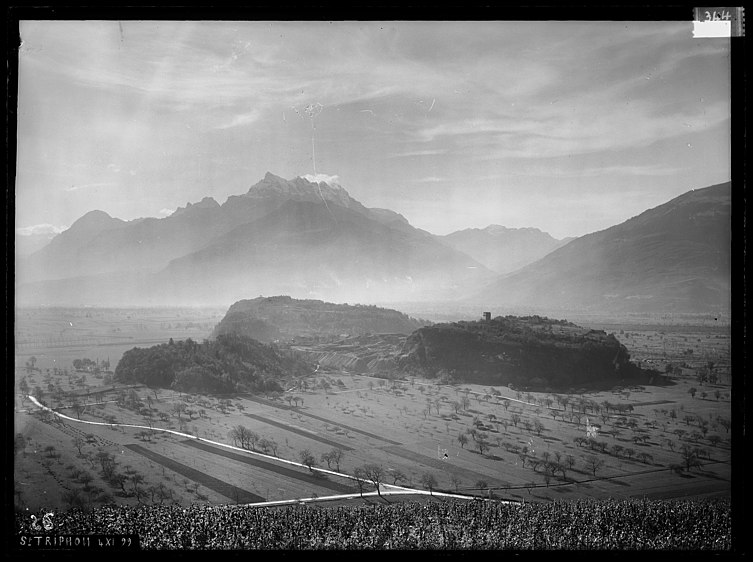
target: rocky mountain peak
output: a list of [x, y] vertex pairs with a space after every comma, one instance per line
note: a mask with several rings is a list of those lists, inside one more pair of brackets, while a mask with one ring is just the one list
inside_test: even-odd
[[323, 174], [298, 176], [289, 181], [283, 178], [267, 172], [262, 180], [250, 188], [244, 197], [258, 199], [264, 199], [276, 197], [288, 200], [319, 202], [323, 200], [329, 203], [333, 203], [347, 208], [360, 207], [360, 203], [354, 200], [344, 188], [338, 183], [337, 176], [328, 176]]

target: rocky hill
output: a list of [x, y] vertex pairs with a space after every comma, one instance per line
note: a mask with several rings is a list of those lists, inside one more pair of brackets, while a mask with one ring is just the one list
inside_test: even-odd
[[265, 342], [283, 339], [288, 340], [298, 337], [324, 337], [345, 335], [388, 334], [409, 334], [425, 324], [420, 321], [394, 310], [374, 306], [337, 304], [314, 300], [295, 299], [288, 296], [274, 296], [239, 301], [232, 305], [213, 333], [213, 337], [223, 334], [237, 334], [247, 336]]
[[518, 317], [506, 316], [484, 321], [446, 323], [420, 328], [408, 337], [397, 359], [397, 365], [402, 371], [432, 377], [438, 377], [489, 385], [512, 385], [523, 389], [567, 388], [571, 386], [639, 377], [650, 377], [658, 374], [644, 372], [631, 363], [628, 351], [612, 334], [583, 328], [566, 321], [537, 317]]

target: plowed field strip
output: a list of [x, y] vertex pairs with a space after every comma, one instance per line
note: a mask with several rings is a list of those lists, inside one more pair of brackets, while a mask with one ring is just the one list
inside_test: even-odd
[[357, 428], [303, 411], [298, 408], [295, 408], [256, 397], [251, 395], [244, 394], [241, 396], [245, 399], [256, 402], [276, 408], [294, 411], [298, 413], [330, 424], [339, 426], [355, 433], [357, 433], [376, 439], [383, 441], [392, 445], [402, 445], [402, 443]]
[[338, 443], [325, 437], [320, 436], [313, 432], [308, 431], [274, 420], [259, 415], [246, 413], [245, 415], [251, 418], [286, 430], [322, 443], [347, 451], [355, 450], [352, 447]]
[[398, 446], [381, 447], [382, 450], [405, 459], [446, 472], [452, 473], [474, 481], [483, 480], [493, 486], [502, 482], [488, 475], [479, 473], [465, 468], [453, 465], [449, 462], [430, 457]]
[[184, 445], [189, 446], [243, 463], [259, 468], [277, 473], [277, 474], [341, 493], [354, 493], [355, 489], [349, 486], [331, 481], [321, 477], [317, 477], [311, 474], [297, 471], [289, 468], [240, 454], [218, 448], [196, 440], [187, 440], [180, 442]]
[[265, 498], [242, 489], [178, 462], [148, 449], [137, 444], [124, 445], [131, 450], [140, 454], [181, 475], [194, 481], [230, 499], [239, 503], [254, 503], [266, 501]]

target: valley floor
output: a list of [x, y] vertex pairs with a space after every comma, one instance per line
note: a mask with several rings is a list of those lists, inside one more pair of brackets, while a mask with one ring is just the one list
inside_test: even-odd
[[[547, 502], [560, 499], [677, 498], [731, 497], [729, 335], [722, 332], [631, 330], [617, 334], [637, 360], [649, 361], [662, 370], [668, 362], [676, 366], [670, 386], [625, 387], [599, 391], [574, 390], [572, 394], [523, 393], [474, 385], [443, 386], [420, 378], [393, 382], [363, 374], [319, 371], [307, 381], [307, 389], [292, 384], [280, 400], [259, 396], [200, 396], [140, 388], [117, 389], [105, 383], [106, 373], [75, 372], [70, 363], [77, 357], [108, 356], [113, 364], [122, 343], [24, 348], [17, 350], [16, 383], [24, 379], [31, 390], [39, 387], [48, 406], [70, 419], [43, 414], [18, 388], [16, 398], [15, 433], [24, 439], [15, 456], [15, 496], [17, 507], [33, 512], [46, 508], [60, 510], [76, 505], [196, 504], [217, 505], [323, 498], [345, 494], [360, 496], [354, 470], [370, 463], [383, 467], [383, 482], [427, 492], [427, 481], [434, 492], [507, 500]], [[239, 445], [229, 433], [239, 425], [259, 436], [253, 444]], [[715, 384], [698, 382], [698, 371], [711, 360], [718, 377]], [[60, 391], [78, 391], [83, 410], [74, 409], [71, 398], [62, 398]], [[338, 465], [324, 457], [335, 448], [343, 452]], [[310, 467], [303, 464], [301, 452], [308, 451], [316, 463]], [[193, 328], [188, 328], [167, 337], [187, 337]], [[632, 410], [604, 409], [605, 402]], [[362, 483], [364, 492], [374, 491], [373, 483]], [[36, 367], [24, 366], [33, 354]], [[176, 413], [178, 403], [186, 404], [183, 413]], [[163, 316], [160, 324], [177, 320]], [[159, 331], [151, 320], [155, 340]]]

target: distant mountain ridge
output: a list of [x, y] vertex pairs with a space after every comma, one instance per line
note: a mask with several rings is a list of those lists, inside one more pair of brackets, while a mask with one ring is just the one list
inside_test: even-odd
[[468, 300], [498, 305], [533, 304], [542, 307], [588, 310], [627, 311], [727, 312], [731, 307], [731, 186], [729, 182], [688, 192], [613, 227], [578, 238], [518, 271], [502, 277]]
[[365, 303], [461, 301], [487, 310], [491, 306], [548, 311], [560, 310], [607, 311], [721, 312], [730, 310], [731, 286], [731, 185], [727, 183], [691, 191], [614, 227], [572, 240], [557, 240], [535, 228], [513, 229], [495, 225], [482, 229], [468, 229], [441, 237], [413, 227], [403, 216], [388, 209], [369, 209], [354, 199], [338, 183], [312, 182], [300, 176], [289, 181], [270, 173], [243, 194], [231, 196], [222, 204], [209, 197], [176, 209], [170, 216], [122, 221], [102, 211], [90, 211], [32, 255], [16, 252], [16, 304], [135, 306], [202, 304], [225, 306], [253, 295], [286, 294], [299, 299]]
[[229, 197], [221, 206], [210, 197], [178, 209], [168, 217], [123, 221], [98, 210], [86, 214], [47, 246], [18, 263], [20, 302], [82, 304], [168, 304], [233, 302], [254, 294], [289, 294], [298, 297], [357, 302], [379, 302], [386, 299], [410, 300], [457, 298], [470, 286], [479, 287], [494, 274], [470, 257], [441, 243], [435, 236], [411, 226], [404, 217], [387, 209], [368, 209], [351, 197], [342, 186], [311, 182], [299, 176], [289, 181], [269, 173], [243, 195]]
[[482, 229], [473, 228], [457, 231], [442, 237], [444, 241], [454, 248], [465, 253], [497, 273], [509, 273], [536, 261], [552, 251], [569, 242], [572, 238], [558, 240], [536, 228], [509, 228], [494, 224]]

